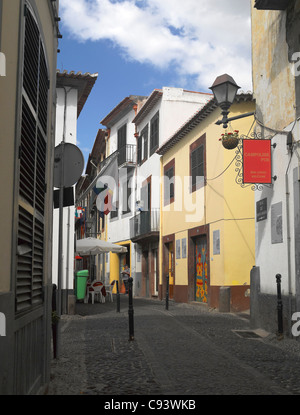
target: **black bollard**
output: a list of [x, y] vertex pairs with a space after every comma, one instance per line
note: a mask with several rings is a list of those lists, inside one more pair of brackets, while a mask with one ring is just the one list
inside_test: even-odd
[[117, 298], [117, 312], [120, 312], [120, 298], [119, 285], [119, 281], [116, 281]]
[[283, 335], [283, 307], [281, 295], [281, 275], [279, 274], [276, 275], [277, 289], [277, 305], [278, 323], [278, 335], [281, 336]]
[[169, 308], [169, 274], [167, 274], [166, 277], [166, 310], [170, 309]]
[[129, 308], [128, 312], [129, 318], [129, 341], [133, 341], [134, 339], [134, 321], [133, 316], [134, 312], [133, 307], [132, 288], [133, 282], [133, 278], [130, 277], [128, 280], [128, 286], [129, 304]]

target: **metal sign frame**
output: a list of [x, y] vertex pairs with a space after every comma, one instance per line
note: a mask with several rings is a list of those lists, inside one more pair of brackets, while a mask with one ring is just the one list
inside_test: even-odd
[[241, 135], [239, 143], [235, 151], [236, 154], [235, 159], [235, 164], [236, 168], [235, 170], [237, 174], [235, 179], [237, 184], [244, 188], [250, 187], [253, 191], [257, 190], [262, 191], [266, 187], [272, 187], [274, 181], [278, 178], [275, 176], [272, 177], [272, 150], [270, 155], [271, 171], [271, 180], [269, 183], [251, 182], [244, 182], [244, 156], [243, 152], [244, 144], [243, 146], [244, 141], [249, 140], [264, 141], [268, 140], [270, 144], [271, 148], [275, 148], [277, 144], [272, 144], [271, 139], [272, 141], [272, 136], [266, 136], [260, 132], [253, 132], [248, 135]]

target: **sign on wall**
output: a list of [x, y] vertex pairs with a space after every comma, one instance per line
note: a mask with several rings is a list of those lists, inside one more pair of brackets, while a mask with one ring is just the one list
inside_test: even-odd
[[278, 202], [280, 203], [273, 204], [271, 207], [271, 238], [272, 244], [282, 243], [283, 241], [283, 234], [282, 213], [282, 202]]
[[265, 198], [258, 201], [257, 200], [256, 207], [256, 221], [259, 222], [267, 219], [267, 198]]
[[182, 252], [182, 258], [186, 258], [186, 238], [184, 238], [181, 240]]
[[243, 140], [243, 182], [247, 183], [272, 184], [271, 156], [271, 140], [245, 139], [247, 140]]
[[220, 253], [220, 230], [217, 230], [213, 231], [213, 255], [219, 255]]
[[176, 259], [180, 259], [181, 258], [180, 249], [180, 242], [181, 242], [180, 240], [176, 240]]

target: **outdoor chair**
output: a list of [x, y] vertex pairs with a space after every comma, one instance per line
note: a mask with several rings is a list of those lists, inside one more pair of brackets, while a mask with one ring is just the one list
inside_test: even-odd
[[110, 285], [105, 286], [106, 290], [106, 294], [108, 294], [108, 296], [113, 303], [113, 293], [112, 293], [114, 286], [116, 282], [116, 280], [113, 280]]
[[89, 280], [88, 280], [86, 288], [86, 294], [84, 299], [84, 303], [88, 303], [89, 299], [90, 291], [91, 284]]
[[104, 284], [100, 281], [96, 281], [92, 283], [92, 287], [94, 290], [94, 292], [97, 299], [98, 296], [98, 301], [102, 303], [105, 303], [105, 289]]
[[88, 302], [90, 294], [92, 298], [92, 305], [93, 303], [94, 305], [95, 297], [102, 303], [106, 302], [105, 301], [105, 296], [103, 290], [105, 290], [105, 288], [102, 282], [98, 281], [96, 281], [91, 284], [87, 286], [87, 295], [85, 301], [87, 304]]

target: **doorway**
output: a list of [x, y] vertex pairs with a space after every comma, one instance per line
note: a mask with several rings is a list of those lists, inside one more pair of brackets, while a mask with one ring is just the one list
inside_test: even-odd
[[173, 242], [169, 242], [171, 243], [167, 244], [168, 254], [168, 265], [169, 285], [169, 298], [172, 299], [174, 298], [174, 279], [175, 275], [174, 258], [174, 244]]
[[208, 303], [208, 253], [207, 238], [205, 234], [201, 236], [194, 239], [194, 301], [202, 303]]
[[143, 254], [143, 269], [144, 283], [144, 287], [145, 297], [148, 298], [149, 296], [149, 253], [148, 251], [144, 251]]
[[158, 249], [154, 249], [156, 250], [153, 250], [153, 269], [154, 287], [154, 296], [157, 296], [158, 294], [159, 280], [158, 263]]
[[163, 273], [162, 278], [162, 296], [166, 296], [167, 284], [168, 279], [169, 281], [169, 299], [174, 299], [175, 293], [175, 265], [174, 260], [175, 262], [174, 254], [175, 234], [171, 234], [163, 237], [163, 265], [162, 269]]

